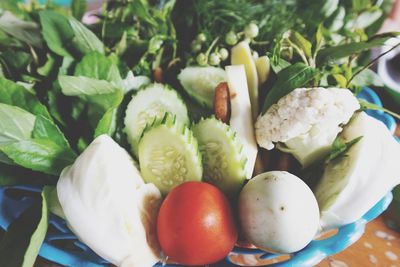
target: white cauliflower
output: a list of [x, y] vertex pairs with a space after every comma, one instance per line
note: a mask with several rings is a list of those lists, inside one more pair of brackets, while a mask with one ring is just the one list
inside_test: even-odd
[[280, 150], [291, 153], [304, 167], [328, 154], [332, 144], [337, 135], [342, 129], [342, 125], [348, 122], [356, 110], [360, 109], [359, 102], [349, 89], [331, 88], [298, 88], [282, 98], [275, 104], [270, 107], [265, 114], [261, 114], [258, 118], [255, 125], [257, 142], [260, 146], [270, 150], [274, 148], [274, 143], [279, 143], [277, 146]]

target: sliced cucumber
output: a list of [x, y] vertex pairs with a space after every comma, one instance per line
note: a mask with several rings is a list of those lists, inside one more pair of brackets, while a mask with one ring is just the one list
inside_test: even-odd
[[202, 161], [198, 146], [197, 140], [193, 137], [193, 133], [183, 124], [177, 121], [176, 117], [168, 113], [166, 113], [163, 119], [154, 121], [153, 125], [147, 127], [144, 132], [139, 144], [138, 150], [141, 173], [144, 180], [149, 183], [154, 183], [163, 194], [168, 193], [171, 189], [180, 184], [187, 181], [200, 181], [202, 177]]
[[226, 74], [224, 70], [220, 68], [214, 67], [185, 67], [178, 76], [179, 81], [186, 92], [195, 100], [200, 104], [212, 109], [213, 107], [214, 92], [217, 85], [222, 82], [226, 81]]
[[132, 148], [132, 152], [137, 156], [139, 140], [146, 125], [151, 123], [156, 119], [162, 119], [165, 113], [168, 112], [176, 116], [176, 119], [183, 124], [188, 124], [189, 122], [187, 107], [176, 91], [165, 85], [155, 83], [147, 86], [134, 95], [127, 108], [125, 119], [125, 130], [130, 144]]
[[242, 146], [238, 141], [234, 133], [228, 125], [214, 118], [207, 118], [209, 119], [204, 119], [192, 127], [194, 136], [195, 136], [199, 143], [200, 150], [203, 157], [204, 174], [203, 175], [204, 180], [213, 184], [220, 188], [225, 194], [231, 197], [235, 197], [239, 192], [246, 178], [245, 166], [247, 159], [242, 150]]

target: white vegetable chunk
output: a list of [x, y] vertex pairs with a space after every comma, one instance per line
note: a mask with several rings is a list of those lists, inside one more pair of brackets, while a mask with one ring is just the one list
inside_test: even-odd
[[365, 112], [360, 112], [355, 115], [351, 121], [344, 129], [341, 136], [346, 143], [360, 136], [363, 136], [361, 140], [356, 143], [342, 156], [328, 163], [320, 182], [317, 186], [315, 192], [321, 211], [321, 226], [325, 229], [332, 229], [358, 220], [395, 186], [400, 183], [400, 144], [396, 141], [383, 123], [369, 116]]
[[290, 153], [305, 167], [322, 158], [328, 154], [332, 144], [338, 134], [342, 129], [341, 125], [347, 123], [355, 112], [360, 107], [357, 99], [350, 90], [338, 88], [297, 88], [282, 98], [275, 104], [270, 107], [265, 114], [261, 114], [256, 121], [255, 128], [257, 141], [260, 146], [269, 150], [274, 148], [274, 143], [278, 143], [277, 148], [285, 152]]
[[64, 169], [57, 185], [58, 197], [70, 228], [80, 239], [99, 255], [113, 264], [120, 266], [140, 267], [153, 266], [159, 259], [160, 250], [155, 233], [156, 218], [161, 199], [161, 195], [158, 189], [152, 184], [145, 184], [128, 153], [109, 137], [104, 134], [95, 139], [77, 159], [73, 165]]
[[253, 172], [258, 150], [255, 138], [251, 107], [249, 93], [247, 88], [246, 75], [245, 70], [243, 65], [239, 65], [235, 66], [226, 66], [225, 71], [226, 71], [229, 90], [230, 94], [231, 110], [230, 126], [236, 133], [237, 138], [243, 146], [243, 150], [247, 158], [246, 167], [246, 176], [249, 180], [252, 176]]
[[258, 247], [265, 250], [281, 253], [291, 253], [299, 250], [305, 247], [315, 236], [319, 228], [319, 210], [317, 202], [310, 188], [299, 178], [287, 172], [281, 171], [271, 171], [259, 175], [250, 180], [245, 186], [242, 191], [239, 198], [239, 213], [241, 226], [246, 237], [249, 241]]
[[256, 65], [253, 57], [251, 51], [248, 41], [243, 41], [231, 48], [231, 65], [243, 65], [245, 69], [247, 87], [249, 94], [250, 98], [253, 117], [254, 119], [258, 117], [257, 116], [259, 111], [259, 102], [258, 104], [259, 98], [258, 90], [259, 82], [258, 75]]

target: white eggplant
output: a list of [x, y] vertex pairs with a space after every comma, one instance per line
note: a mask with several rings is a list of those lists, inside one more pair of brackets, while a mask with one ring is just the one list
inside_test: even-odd
[[320, 181], [315, 190], [316, 197], [318, 201], [321, 213], [321, 225], [324, 230], [335, 228], [358, 220], [395, 186], [400, 183], [400, 166], [399, 162], [400, 154], [400, 144], [396, 141], [383, 123], [369, 116], [365, 112], [361, 112], [354, 115], [351, 121], [344, 129], [340, 135], [346, 143], [362, 135], [362, 139], [349, 148], [345, 155], [331, 161], [327, 165]]
[[155, 233], [156, 218], [161, 199], [161, 195], [158, 189], [152, 184], [145, 184], [142, 179], [129, 154], [108, 136], [103, 135], [96, 138], [78, 158], [73, 165], [64, 169], [57, 185], [58, 197], [69, 226], [76, 235], [96, 253], [113, 264], [119, 266], [142, 267], [153, 266], [159, 259], [160, 250]]

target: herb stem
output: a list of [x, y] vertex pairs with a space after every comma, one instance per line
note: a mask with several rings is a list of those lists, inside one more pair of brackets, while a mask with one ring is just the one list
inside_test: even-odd
[[351, 82], [354, 78], [355, 77], [363, 71], [368, 68], [375, 64], [378, 60], [395, 49], [400, 46], [400, 42], [394, 46], [387, 51], [381, 54], [372, 60], [366, 65], [362, 68], [353, 74], [351, 78], [348, 81], [346, 85], [347, 88]]

